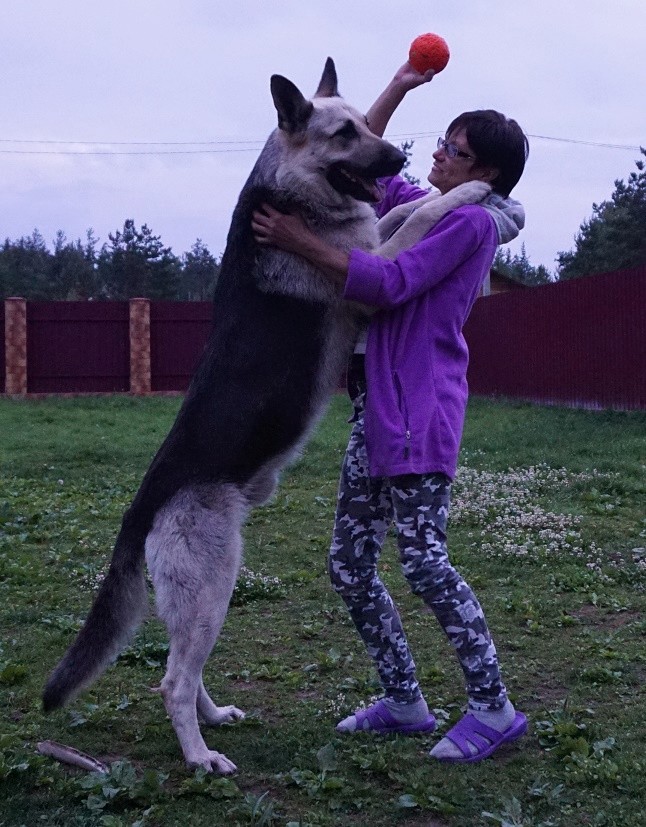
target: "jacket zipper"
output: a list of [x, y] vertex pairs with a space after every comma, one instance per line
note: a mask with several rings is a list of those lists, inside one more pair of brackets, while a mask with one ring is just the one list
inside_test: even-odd
[[405, 429], [405, 436], [404, 459], [408, 459], [410, 455], [411, 441], [411, 434], [407, 407], [405, 401], [402, 384], [398, 373], [393, 371], [393, 377], [398, 396], [398, 405], [404, 421]]

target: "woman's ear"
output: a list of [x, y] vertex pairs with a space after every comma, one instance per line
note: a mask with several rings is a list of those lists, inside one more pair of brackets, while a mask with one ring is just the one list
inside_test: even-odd
[[491, 184], [499, 177], [500, 171], [498, 168], [489, 166], [479, 166], [477, 169], [477, 174], [479, 179], [487, 183]]

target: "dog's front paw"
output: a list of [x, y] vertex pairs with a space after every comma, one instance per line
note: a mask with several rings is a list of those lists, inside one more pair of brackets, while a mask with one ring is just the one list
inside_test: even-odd
[[212, 750], [207, 750], [204, 755], [191, 759], [187, 759], [187, 766], [192, 769], [200, 767], [210, 773], [214, 772], [223, 775], [231, 775], [237, 771], [237, 766], [223, 754]]

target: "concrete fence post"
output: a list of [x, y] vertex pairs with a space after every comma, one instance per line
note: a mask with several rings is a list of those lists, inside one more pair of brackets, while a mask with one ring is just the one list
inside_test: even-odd
[[143, 298], [131, 298], [129, 302], [129, 328], [130, 350], [130, 393], [137, 395], [145, 395], [151, 393], [150, 322], [150, 300]]
[[18, 297], [5, 298], [4, 306], [5, 318], [5, 394], [13, 396], [24, 396], [27, 392], [27, 305], [25, 299]]

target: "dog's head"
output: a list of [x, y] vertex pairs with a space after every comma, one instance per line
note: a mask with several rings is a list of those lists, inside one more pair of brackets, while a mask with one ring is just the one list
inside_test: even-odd
[[288, 151], [283, 172], [293, 183], [310, 184], [320, 187], [327, 184], [335, 195], [367, 202], [379, 200], [376, 178], [399, 173], [405, 160], [403, 152], [371, 132], [363, 115], [349, 105], [339, 96], [336, 71], [332, 59], [328, 58], [317, 90], [312, 100], [307, 100], [293, 83], [279, 74], [271, 77], [271, 92], [278, 115], [278, 128]]

